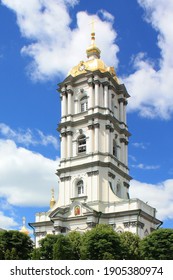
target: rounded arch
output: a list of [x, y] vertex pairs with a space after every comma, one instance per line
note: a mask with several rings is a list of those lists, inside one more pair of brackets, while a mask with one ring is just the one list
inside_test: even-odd
[[79, 177], [79, 176], [73, 180], [72, 187], [72, 197], [76, 198], [78, 197], [85, 196], [86, 194], [86, 183], [84, 178], [83, 177]]
[[88, 98], [87, 93], [84, 89], [80, 89], [78, 93], [76, 101], [77, 101], [78, 105], [78, 113], [87, 111], [88, 107]]
[[124, 231], [125, 230], [121, 227], [118, 227], [116, 230], [117, 233], [123, 233]]
[[88, 110], [88, 98], [85, 94], [80, 100], [80, 112], [84, 112]]

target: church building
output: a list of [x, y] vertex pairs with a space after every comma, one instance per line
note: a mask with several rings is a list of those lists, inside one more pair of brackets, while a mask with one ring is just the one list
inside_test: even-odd
[[29, 224], [34, 230], [37, 246], [40, 239], [46, 236], [46, 234], [57, 234], [61, 233], [65, 234], [71, 231], [78, 231], [82, 233], [94, 227], [98, 224], [107, 224], [112, 226], [116, 232], [120, 232], [129, 231], [137, 234], [142, 238], [158, 227], [161, 223], [156, 217], [156, 209], [150, 206], [137, 198], [131, 199], [129, 195], [130, 179], [128, 164], [128, 140], [130, 136], [126, 120], [126, 108], [129, 95], [124, 85], [119, 82], [113, 67], [108, 67], [100, 58], [101, 50], [96, 46], [95, 39], [95, 34], [92, 30], [91, 37], [91, 44], [86, 51], [87, 57], [86, 61], [80, 61], [79, 64], [73, 67], [63, 82], [59, 84], [58, 90], [60, 94], [61, 102], [61, 120], [58, 127], [61, 139], [61, 154], [60, 163], [56, 173], [59, 181], [58, 196], [58, 200], [55, 202], [54, 193], [52, 190], [52, 198], [50, 202], [50, 209], [46, 212], [37, 213], [35, 222]]

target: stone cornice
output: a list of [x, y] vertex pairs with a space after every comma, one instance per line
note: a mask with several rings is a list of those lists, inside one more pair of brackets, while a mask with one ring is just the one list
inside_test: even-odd
[[[120, 169], [119, 167], [114, 164], [110, 162], [103, 162], [99, 160], [98, 160], [90, 162], [91, 161], [89, 161], [80, 165], [80, 168], [85, 169], [93, 167], [98, 167], [100, 166], [105, 168], [109, 168], [113, 170], [114, 170], [114, 172], [119, 174], [127, 180], [129, 181], [133, 178], [128, 174]], [[79, 165], [74, 165], [73, 167], [71, 163], [71, 166], [63, 167], [58, 168], [56, 174], [59, 176], [61, 176], [62, 173], [73, 171], [78, 171], [79, 169]], [[91, 154], [86, 154], [83, 156], [87, 158], [86, 159], [91, 156], [89, 155]], [[117, 163], [123, 166], [128, 169], [122, 162]], [[60, 161], [63, 162], [67, 162], [68, 160], [63, 160], [65, 161]], [[79, 156], [77, 156], [76, 159], [79, 159]], [[73, 157], [73, 160], [70, 160], [71, 162], [75, 159]], [[97, 153], [98, 155], [102, 153]], [[112, 158], [114, 158], [113, 155]]]

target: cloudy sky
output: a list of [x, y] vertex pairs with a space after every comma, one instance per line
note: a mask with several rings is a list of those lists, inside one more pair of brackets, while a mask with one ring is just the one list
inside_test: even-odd
[[114, 66], [120, 81], [124, 83], [131, 97], [128, 106], [128, 126], [132, 135], [129, 142], [129, 163], [130, 173], [132, 177], [130, 194], [132, 198], [137, 197], [157, 208], [157, 217], [164, 221], [163, 227], [173, 227], [173, 72], [173, 29], [172, 25], [173, 11], [173, 0], [159, 0], [145, 0], [102, 0], [98, 1], [78, 0], [32, 0], [28, 1], [16, 0], [0, 0], [0, 7], [0, 228], [17, 229], [22, 226], [22, 216], [26, 216], [26, 222], [34, 222], [36, 211], [46, 211], [49, 207], [51, 188], [54, 187], [56, 198], [58, 194], [58, 181], [55, 173], [58, 166], [60, 154], [60, 147], [59, 136], [56, 130], [60, 117], [60, 99], [56, 89], [58, 84], [68, 75], [68, 71], [82, 60], [86, 60], [86, 48], [90, 45], [91, 19], [95, 19], [96, 42], [101, 51], [101, 57], [108, 66]]

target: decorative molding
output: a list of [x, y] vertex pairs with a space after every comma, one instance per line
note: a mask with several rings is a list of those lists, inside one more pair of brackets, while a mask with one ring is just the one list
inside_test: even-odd
[[123, 183], [125, 187], [129, 188], [130, 187], [129, 183], [128, 183], [124, 181]]
[[72, 180], [71, 179], [71, 176], [65, 176], [67, 177], [62, 177], [60, 178], [61, 182], [68, 181]]
[[120, 143], [126, 143], [124, 144], [128, 145], [128, 141], [124, 138], [120, 138]]
[[94, 126], [94, 128], [100, 128], [100, 124], [99, 123], [95, 123]]
[[97, 224], [94, 222], [87, 222], [87, 224], [89, 228], [92, 228], [96, 227]]
[[99, 171], [97, 169], [96, 171], [93, 171], [87, 172], [88, 177], [89, 176], [98, 175], [99, 173]]
[[115, 175], [109, 171], [108, 173], [109, 174], [107, 175], [113, 179], [115, 179], [116, 175]]
[[47, 235], [47, 232], [45, 231], [40, 232], [42, 231], [38, 232], [35, 232], [34, 234], [36, 237], [45, 236]]
[[144, 223], [143, 223], [139, 221], [134, 221], [130, 222], [124, 222], [123, 225], [124, 223], [124, 228], [134, 227], [138, 227], [142, 229], [144, 228]]
[[73, 132], [71, 131], [67, 131], [66, 134], [67, 135], [73, 136]]
[[56, 226], [55, 227], [54, 226], [55, 232], [66, 233], [67, 229], [66, 227]]
[[88, 128], [89, 130], [94, 129], [94, 125], [93, 124], [89, 124], [91, 125], [88, 125]]
[[105, 126], [106, 128], [107, 129], [111, 132], [115, 131], [114, 130], [112, 126], [108, 124]]
[[74, 93], [72, 89], [67, 89], [67, 94], [72, 94], [73, 96], [73, 92]]

